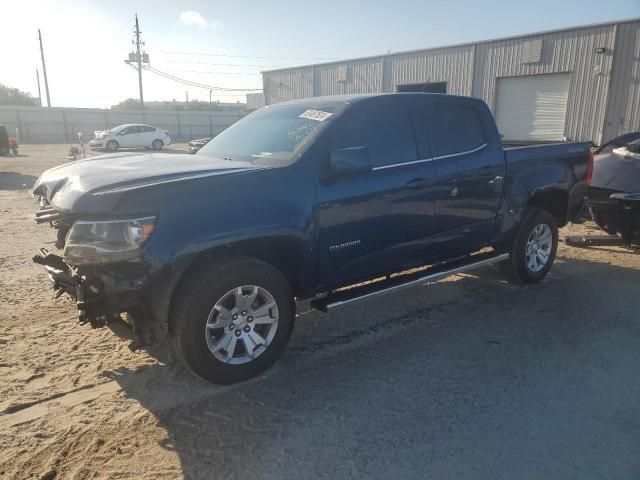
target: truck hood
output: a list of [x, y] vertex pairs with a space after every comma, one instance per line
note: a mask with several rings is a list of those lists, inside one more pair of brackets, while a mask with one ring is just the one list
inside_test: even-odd
[[151, 187], [167, 183], [182, 182], [192, 179], [216, 176], [263, 168], [249, 162], [231, 161], [203, 155], [158, 153], [124, 153], [103, 155], [64, 164], [45, 171], [34, 185], [33, 194], [41, 198], [41, 203], [48, 203], [61, 210], [67, 210], [81, 197], [88, 195], [95, 196], [106, 195]]

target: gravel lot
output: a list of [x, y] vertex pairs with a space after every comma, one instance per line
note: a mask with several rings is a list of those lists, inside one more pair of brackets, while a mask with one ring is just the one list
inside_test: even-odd
[[[44, 272], [29, 260], [38, 247], [53, 243], [53, 230], [32, 221], [35, 208], [29, 189], [41, 171], [64, 161], [67, 145], [25, 145], [19, 157], [0, 157], [0, 348], [0, 478], [94, 479], [131, 478], [322, 478], [589, 479], [640, 479], [640, 255], [620, 248], [574, 249], [561, 244], [556, 265], [543, 283], [522, 289], [505, 283], [493, 268], [351, 306], [329, 315], [302, 311], [290, 347], [277, 365], [261, 377], [232, 387], [209, 386], [176, 366], [167, 350], [129, 352], [127, 343], [108, 330], [76, 326], [74, 305], [62, 298], [54, 300]], [[560, 236], [593, 230], [592, 223], [565, 227]]]

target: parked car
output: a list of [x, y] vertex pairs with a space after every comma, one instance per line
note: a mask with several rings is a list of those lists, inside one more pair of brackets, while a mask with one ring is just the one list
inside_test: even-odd
[[[98, 327], [122, 312], [129, 312], [137, 330], [154, 323], [168, 331], [178, 357], [199, 375], [215, 383], [232, 383], [258, 375], [276, 361], [289, 341], [295, 318], [296, 300], [312, 299], [311, 306], [326, 311], [352, 302], [495, 262], [511, 279], [524, 284], [540, 282], [551, 268], [558, 243], [558, 227], [566, 224], [582, 208], [590, 159], [590, 143], [568, 143], [503, 149], [493, 117], [485, 103], [473, 98], [417, 93], [310, 98], [261, 108], [226, 129], [193, 155], [152, 158], [148, 155], [91, 158], [44, 171], [33, 190], [44, 206], [37, 214], [37, 221], [55, 226], [63, 256], [44, 251], [33, 260], [44, 265], [56, 287], [76, 298], [80, 320]], [[403, 275], [392, 274], [430, 265]]]
[[15, 137], [9, 136], [5, 126], [0, 123], [0, 155], [8, 155], [10, 152], [17, 156], [18, 150], [18, 145]]
[[587, 203], [594, 222], [608, 234], [620, 236], [625, 242], [640, 244], [640, 132], [633, 132], [618, 137], [606, 143], [594, 152], [594, 160], [591, 184], [588, 191]]
[[192, 154], [197, 152], [203, 146], [212, 139], [210, 137], [208, 138], [204, 138], [191, 140], [188, 145], [189, 151]]
[[169, 132], [149, 125], [139, 124], [124, 124], [115, 127], [109, 130], [94, 132], [96, 138], [89, 142], [89, 147], [93, 149], [99, 149], [112, 152], [116, 151], [120, 148], [151, 148], [158, 150], [171, 144], [171, 140]]

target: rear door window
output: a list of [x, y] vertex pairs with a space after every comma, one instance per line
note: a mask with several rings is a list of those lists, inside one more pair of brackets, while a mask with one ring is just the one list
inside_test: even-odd
[[340, 125], [341, 129], [337, 136], [334, 148], [344, 148], [362, 146], [367, 147], [373, 167], [413, 161], [417, 159], [417, 154], [414, 131], [408, 107], [403, 104], [389, 103], [387, 104], [371, 106], [367, 105], [357, 106], [354, 112], [344, 118]]
[[433, 103], [426, 109], [431, 120], [425, 124], [429, 126], [428, 134], [435, 151], [435, 155], [441, 156], [464, 153], [475, 149], [485, 144], [486, 140], [479, 114], [473, 106], [441, 103]]

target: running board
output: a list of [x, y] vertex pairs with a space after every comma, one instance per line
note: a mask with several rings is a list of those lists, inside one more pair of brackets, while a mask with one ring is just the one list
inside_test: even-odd
[[373, 297], [377, 295], [390, 293], [426, 282], [434, 282], [450, 275], [469, 271], [509, 259], [509, 253], [497, 254], [493, 252], [487, 252], [444, 263], [435, 265], [415, 273], [396, 276], [362, 286], [332, 292], [326, 296], [312, 300], [310, 304], [313, 308], [326, 312], [337, 307]]

